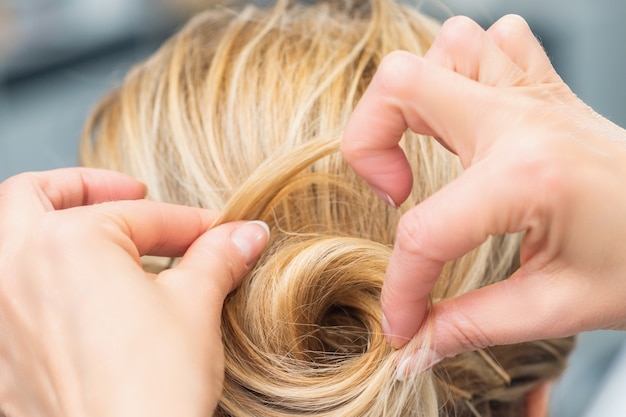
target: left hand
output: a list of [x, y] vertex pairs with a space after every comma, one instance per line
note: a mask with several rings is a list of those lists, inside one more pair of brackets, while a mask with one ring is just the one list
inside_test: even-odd
[[[205, 210], [144, 201], [145, 187], [127, 176], [106, 171], [77, 168], [19, 175], [0, 184], [0, 333], [0, 400], [6, 413], [12, 416], [207, 416], [214, 410], [221, 393], [224, 362], [220, 328], [221, 310], [225, 296], [234, 288], [267, 243], [267, 233], [257, 223], [229, 223], [207, 231], [215, 215]], [[183, 257], [179, 265], [156, 275], [144, 272], [139, 257], [145, 254]]]

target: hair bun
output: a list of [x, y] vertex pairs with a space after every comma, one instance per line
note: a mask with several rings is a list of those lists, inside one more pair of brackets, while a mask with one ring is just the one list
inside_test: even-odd
[[[378, 243], [356, 238], [332, 237], [301, 238], [289, 237], [278, 245], [253, 272], [225, 304], [223, 316], [223, 336], [226, 352], [226, 381], [222, 402], [230, 415], [289, 415], [323, 415], [331, 406], [338, 415], [342, 415], [337, 408], [343, 406], [376, 386], [371, 382], [382, 372], [390, 372], [383, 364], [389, 361], [392, 350], [385, 341], [381, 327], [380, 292], [391, 249]], [[242, 398], [250, 398], [250, 403], [242, 405]], [[275, 414], [282, 409], [285, 413]]]

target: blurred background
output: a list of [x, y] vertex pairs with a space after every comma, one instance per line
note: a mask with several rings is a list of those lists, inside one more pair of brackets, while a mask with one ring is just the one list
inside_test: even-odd
[[[78, 136], [91, 108], [102, 95], [120, 82], [130, 67], [148, 56], [191, 15], [201, 9], [206, 0], [0, 0], [0, 181], [23, 171], [48, 169], [76, 165]], [[626, 65], [626, 27], [622, 24], [626, 11], [626, 2], [611, 0], [417, 0], [424, 11], [441, 19], [456, 14], [466, 14], [486, 27], [506, 13], [518, 13], [526, 18], [546, 49], [559, 73], [581, 98], [600, 113], [622, 126], [626, 126], [626, 85], [623, 76]], [[623, 334], [618, 332], [593, 332], [582, 335], [568, 371], [554, 389], [552, 417], [626, 416], [626, 353]]]

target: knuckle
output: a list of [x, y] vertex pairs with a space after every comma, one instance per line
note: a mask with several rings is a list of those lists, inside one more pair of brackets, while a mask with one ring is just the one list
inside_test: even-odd
[[[31, 242], [36, 246], [34, 250], [46, 257], [53, 259], [60, 264], [66, 262], [73, 263], [76, 258], [77, 251], [85, 251], [94, 250], [97, 241], [95, 237], [100, 234], [100, 230], [106, 231], [106, 226], [97, 231], [91, 222], [80, 216], [73, 216], [70, 221], [60, 216], [48, 216], [38, 223], [39, 230]], [[72, 278], [68, 276], [66, 279]]]
[[522, 31], [526, 31], [530, 32], [530, 27], [527, 21], [521, 16], [517, 14], [509, 14], [504, 16], [505, 21], [506, 21], [508, 26], [518, 32]]
[[77, 216], [70, 222], [59, 221], [59, 216], [48, 216], [42, 219], [38, 226], [39, 230], [37, 234], [42, 244], [51, 247], [56, 247], [66, 245], [70, 242], [76, 242], [84, 240], [89, 235], [88, 230], [90, 228], [85, 225], [83, 219]]
[[493, 26], [493, 28], [497, 34], [501, 39], [509, 39], [514, 40], [518, 39], [520, 34], [526, 32], [530, 30], [529, 26], [525, 19], [519, 15], [515, 14], [508, 14], [499, 19]]
[[427, 225], [427, 221], [424, 214], [419, 214], [416, 212], [412, 212], [400, 218], [397, 228], [396, 241], [396, 246], [399, 251], [410, 256], [417, 256], [422, 257], [429, 252], [427, 244], [430, 240], [428, 237], [429, 233]]
[[545, 199], [552, 199], [556, 198], [560, 200], [567, 195], [568, 184], [570, 183], [566, 169], [561, 160], [549, 160], [541, 161], [535, 165], [533, 178], [535, 183], [538, 185], [541, 196]]
[[394, 51], [385, 56], [379, 65], [375, 76], [376, 86], [382, 95], [388, 97], [400, 97], [405, 94], [409, 80], [415, 79], [419, 74], [420, 67], [418, 64], [418, 58], [414, 54], [404, 51]]
[[482, 34], [483, 30], [477, 23], [468, 17], [464, 16], [454, 16], [445, 21], [437, 38], [436, 42], [442, 47], [449, 51], [465, 50], [468, 43], [474, 39]]
[[456, 307], [455, 303], [451, 304], [449, 312], [444, 316], [439, 318], [437, 325], [440, 327], [440, 331], [449, 339], [448, 345], [452, 346], [449, 356], [466, 351], [471, 351], [495, 345], [496, 344], [479, 323], [474, 320], [471, 315], [467, 314], [463, 309]]
[[562, 151], [550, 149], [550, 145], [538, 139], [524, 140], [512, 154], [515, 159], [508, 164], [510, 171], [508, 176], [520, 184], [531, 184], [526, 189], [533, 194], [523, 198], [530, 198], [536, 202], [544, 204], [566, 203], [574, 182], [571, 177], [572, 173], [571, 164], [568, 157]]

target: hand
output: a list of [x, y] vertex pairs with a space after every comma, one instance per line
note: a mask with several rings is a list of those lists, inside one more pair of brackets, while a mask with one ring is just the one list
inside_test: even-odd
[[[626, 132], [592, 111], [572, 93], [558, 76], [526, 23], [519, 16], [506, 16], [486, 31], [467, 18], [453, 18], [446, 23], [424, 59], [401, 51], [386, 57], [352, 116], [344, 134], [342, 149], [345, 159], [384, 199], [401, 204], [411, 191], [412, 181], [409, 163], [397, 143], [405, 129], [437, 137], [441, 144], [458, 155], [466, 169], [460, 177], [406, 213], [398, 225], [396, 244], [387, 271], [382, 296], [386, 332], [394, 348], [403, 346], [412, 335], [423, 339], [426, 326], [420, 328], [426, 317], [431, 322], [437, 357], [449, 357], [475, 348], [571, 335], [581, 331], [602, 328], [626, 328]], [[487, 236], [525, 231], [521, 249], [521, 267], [507, 280], [437, 304], [427, 313], [427, 298], [445, 262], [458, 258], [486, 240]]]
[[[267, 243], [267, 233], [257, 223], [230, 223], [207, 231], [214, 219], [210, 211], [141, 200], [146, 192], [143, 185], [122, 174], [90, 169], [65, 169], [41, 173], [24, 174], [10, 179], [0, 185], [0, 333], [0, 401], [9, 416], [203, 416], [211, 414], [220, 396], [224, 363], [220, 329], [221, 310], [225, 296], [235, 287]], [[140, 260], [143, 254], [183, 257], [179, 265], [156, 275], [144, 273]]]

